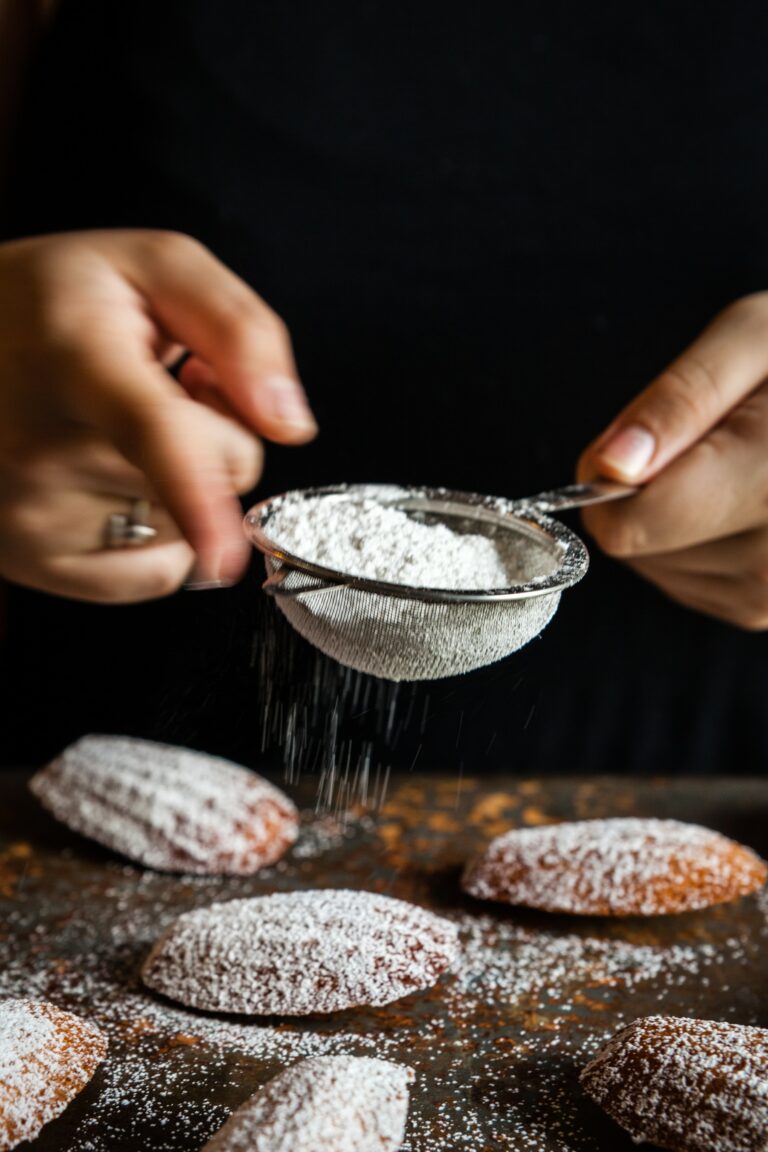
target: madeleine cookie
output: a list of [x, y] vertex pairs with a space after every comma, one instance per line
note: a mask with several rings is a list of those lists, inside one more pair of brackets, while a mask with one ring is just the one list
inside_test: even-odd
[[76, 742], [32, 778], [29, 787], [51, 813], [70, 828], [151, 869], [192, 874], [250, 874], [277, 860], [298, 837], [298, 814], [292, 802], [270, 783], [239, 765], [195, 751], [127, 737], [87, 736]]
[[672, 820], [613, 817], [510, 830], [493, 841], [485, 852], [467, 866], [462, 881], [464, 890], [477, 898], [533, 907], [553, 912], [608, 916], [651, 916], [704, 908], [755, 892], [765, 883], [768, 872], [766, 865], [753, 851], [709, 829]]
[[330, 1056], [306, 1059], [286, 1069], [266, 1084], [241, 1106], [205, 1146], [204, 1152], [293, 1152], [304, 1149], [326, 1152], [394, 1152], [402, 1145], [408, 1106], [408, 1086], [415, 1076], [409, 1067], [369, 1057]]
[[581, 1083], [588, 1094], [638, 1142], [648, 1142], [672, 1152], [768, 1152], [768, 1030], [735, 1024], [673, 1017], [649, 1017], [635, 1021], [615, 1035], [581, 1074]]
[[368, 892], [330, 889], [284, 893], [220, 903], [181, 915], [155, 945], [142, 970], [146, 986], [189, 1007], [228, 1013], [301, 1015], [332, 1012], [355, 1006], [380, 1006], [432, 986], [451, 964], [457, 952], [457, 931], [453, 924], [404, 901]]
[[46, 1002], [36, 1002], [24, 999], [0, 1000], [0, 1152], [7, 1152], [23, 1141], [35, 1139], [45, 1124], [59, 1115], [90, 1080], [107, 1051], [106, 1039], [96, 1027]]

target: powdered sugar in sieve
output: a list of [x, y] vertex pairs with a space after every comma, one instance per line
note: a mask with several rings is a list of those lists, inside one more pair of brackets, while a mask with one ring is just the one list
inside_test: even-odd
[[494, 662], [520, 648], [543, 629], [555, 613], [562, 591], [582, 578], [589, 562], [582, 540], [545, 512], [590, 504], [630, 494], [632, 490], [616, 484], [593, 484], [561, 489], [522, 502], [445, 490], [372, 485], [343, 486], [290, 492], [257, 505], [245, 517], [246, 532], [265, 557], [268, 578], [264, 586], [300, 635], [344, 665], [390, 680], [434, 679], [460, 674]]

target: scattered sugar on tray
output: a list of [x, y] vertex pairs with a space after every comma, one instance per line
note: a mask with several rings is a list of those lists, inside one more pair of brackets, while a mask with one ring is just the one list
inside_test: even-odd
[[[157, 1054], [144, 1055], [132, 1049], [128, 1059], [108, 1061], [102, 1074], [99, 1093], [93, 1108], [79, 1121], [72, 1145], [68, 1144], [68, 1152], [111, 1152], [116, 1147], [151, 1147], [152, 1152], [178, 1152], [179, 1147], [198, 1149], [227, 1117], [229, 1109], [222, 1100], [221, 1080], [227, 1085], [228, 1069], [225, 1059], [209, 1060], [204, 1067], [167, 1054], [160, 1059]], [[179, 1115], [179, 1097], [185, 1100], [183, 1116]]]
[[541, 546], [523, 536], [506, 531], [493, 537], [455, 532], [442, 523], [428, 524], [415, 519], [403, 510], [370, 498], [340, 499], [318, 497], [281, 502], [265, 527], [270, 538], [291, 554], [315, 564], [356, 576], [414, 587], [472, 590], [501, 588], [552, 571], [552, 560]]
[[545, 1010], [552, 1007], [570, 1009], [569, 992], [600, 988], [605, 995], [612, 989], [622, 992], [640, 983], [659, 981], [663, 990], [692, 977], [705, 981], [703, 970], [741, 953], [740, 940], [731, 937], [720, 949], [711, 943], [674, 944], [663, 947], [636, 944], [617, 939], [548, 932], [494, 919], [490, 916], [464, 917], [462, 959], [456, 969], [454, 983], [448, 985], [447, 996], [475, 997], [486, 1003], [496, 1001]]
[[[141, 990], [136, 973], [149, 945], [179, 911], [179, 888], [209, 903], [211, 882], [194, 880], [176, 883], [175, 898], [156, 883], [160, 878], [114, 868], [115, 881], [133, 885], [116, 908], [112, 946], [96, 946], [74, 966], [59, 959], [68, 951], [63, 937], [87, 937], [88, 910], [81, 907], [65, 925], [50, 924], [11, 954], [0, 940], [0, 995], [31, 988], [65, 1007], [84, 1012], [104, 1029], [114, 1047], [107, 1074], [110, 1091], [100, 1096], [78, 1127], [70, 1152], [111, 1152], [110, 1133], [153, 1130], [152, 1147], [159, 1152], [199, 1144], [219, 1127], [226, 1112], [254, 1090], [253, 1063], [260, 1069], [257, 1082], [302, 1057], [331, 1054], [367, 1054], [410, 1063], [433, 1081], [432, 1103], [415, 1100], [403, 1152], [436, 1152], [450, 1146], [480, 1152], [494, 1139], [533, 1152], [552, 1150], [552, 1124], [563, 1124], [562, 1149], [593, 1147], [573, 1108], [577, 1071], [632, 1011], [624, 993], [646, 981], [655, 982], [661, 1011], [694, 1005], [697, 988], [725, 962], [748, 961], [759, 940], [730, 937], [717, 944], [695, 942], [656, 949], [619, 940], [535, 930], [505, 917], [455, 915], [464, 942], [454, 975], [447, 978], [434, 1014], [405, 1018], [394, 1006], [392, 1019], [382, 1015], [380, 1026], [362, 1034], [354, 1031], [354, 1016], [315, 1024], [308, 1030], [206, 1016], [157, 1000]], [[504, 1048], [493, 1041], [501, 1021], [512, 1044]], [[447, 1072], [430, 1064], [447, 1053], [451, 1062]], [[198, 1046], [206, 1051], [205, 1061], [194, 1062]]]
[[[695, 922], [680, 921], [685, 943], [653, 948], [599, 933], [572, 932], [531, 927], [531, 916], [446, 914], [459, 925], [464, 943], [455, 971], [420, 1014], [404, 1015], [396, 1005], [365, 1018], [359, 1033], [355, 1013], [297, 1028], [287, 1021], [278, 1027], [203, 1015], [155, 999], [140, 987], [136, 974], [157, 935], [184, 910], [230, 896], [254, 894], [252, 879], [169, 878], [114, 863], [96, 869], [81, 884], [76, 907], [61, 917], [61, 891], [70, 884], [64, 855], [62, 871], [34, 889], [34, 900], [6, 903], [5, 935], [0, 937], [0, 995], [37, 995], [90, 1018], [107, 1033], [112, 1049], [103, 1076], [111, 1091], [96, 1096], [79, 1122], [68, 1152], [110, 1152], [151, 1128], [150, 1146], [157, 1152], [200, 1147], [230, 1111], [271, 1074], [307, 1055], [367, 1054], [412, 1064], [431, 1084], [429, 1099], [415, 1097], [403, 1152], [486, 1151], [489, 1145], [541, 1152], [594, 1149], [594, 1141], [576, 1110], [578, 1071], [619, 1026], [636, 1016], [631, 989], [652, 987], [659, 1012], [702, 1012], [708, 980], [722, 992], [723, 1013], [747, 1023], [754, 1004], [728, 995], [727, 984], [749, 986], [748, 972], [761, 971], [768, 937], [768, 890], [753, 899], [749, 923], [738, 929], [730, 916], [711, 921], [716, 942], [696, 940]], [[267, 883], [285, 886], [300, 867], [288, 858], [267, 873]], [[110, 906], [110, 938], [104, 940], [103, 911]]]

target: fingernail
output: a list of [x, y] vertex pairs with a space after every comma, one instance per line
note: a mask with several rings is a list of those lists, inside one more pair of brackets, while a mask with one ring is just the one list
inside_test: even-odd
[[650, 432], [639, 426], [631, 425], [620, 430], [599, 450], [598, 457], [616, 471], [629, 478], [637, 478], [650, 462], [656, 449], [656, 439]]
[[232, 586], [232, 581], [221, 579], [215, 580], [194, 580], [186, 582], [183, 586], [183, 591], [198, 591], [227, 588]]
[[279, 422], [306, 430], [317, 430], [317, 425], [306, 398], [305, 392], [299, 383], [290, 377], [274, 376], [266, 378], [263, 382], [268, 391], [271, 414]]
[[213, 571], [206, 565], [200, 565], [196, 563], [189, 573], [187, 579], [182, 586], [184, 591], [200, 591], [232, 587], [233, 581], [218, 575], [220, 564], [213, 565]]

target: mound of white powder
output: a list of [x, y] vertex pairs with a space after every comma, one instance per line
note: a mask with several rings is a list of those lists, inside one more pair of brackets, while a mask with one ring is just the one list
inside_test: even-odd
[[369, 498], [336, 500], [325, 496], [281, 503], [268, 522], [267, 533], [282, 549], [304, 560], [354, 576], [415, 587], [470, 590], [499, 589], [551, 572], [557, 564], [543, 546], [520, 534], [504, 531], [494, 538], [476, 534], [454, 532], [444, 524], [423, 523], [403, 510]]

